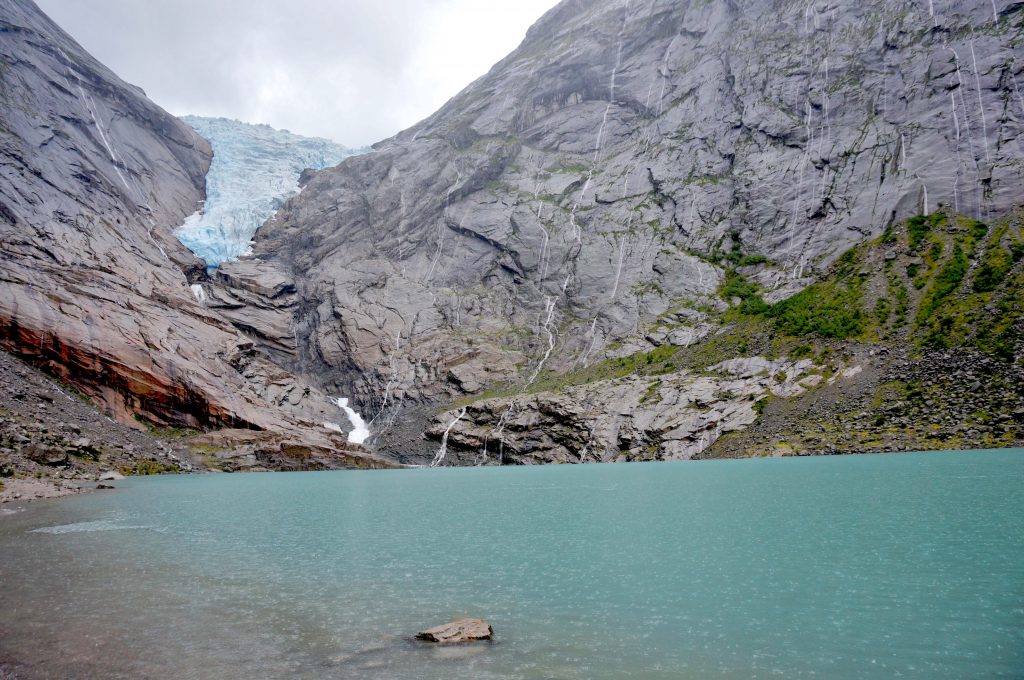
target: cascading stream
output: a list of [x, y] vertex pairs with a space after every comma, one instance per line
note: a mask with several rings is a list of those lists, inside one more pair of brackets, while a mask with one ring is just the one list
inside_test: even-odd
[[[369, 428], [359, 413], [349, 406], [349, 400], [346, 398], [339, 397], [331, 401], [344, 412], [353, 428], [348, 434], [348, 442], [362, 445], [371, 435]], [[329, 427], [329, 423], [324, 425], [330, 429], [335, 429]]]
[[437, 467], [445, 460], [447, 453], [447, 448], [449, 436], [452, 429], [467, 413], [467, 407], [463, 407], [455, 419], [449, 423], [442, 436], [440, 447], [435, 456], [429, 467]]

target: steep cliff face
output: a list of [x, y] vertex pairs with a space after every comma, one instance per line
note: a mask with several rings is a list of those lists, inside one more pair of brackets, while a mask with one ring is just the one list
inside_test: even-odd
[[149, 101], [141, 90], [125, 83], [90, 56], [28, 0], [2, 0], [0, 16], [0, 347], [33, 361], [74, 384], [123, 421], [203, 427], [228, 426], [310, 434], [315, 445], [329, 451], [335, 438], [344, 450], [344, 438], [323, 429], [323, 423], [344, 415], [322, 393], [268, 361], [249, 339], [194, 298], [188, 284], [205, 276], [205, 265], [174, 238], [171, 230], [196, 210], [204, 195], [204, 177], [212, 159], [209, 145], [190, 128]]
[[[717, 292], [736, 267], [772, 303], [807, 286], [845, 250], [910, 216], [948, 209], [983, 221], [1006, 213], [1019, 203], [1024, 180], [1020, 46], [1024, 3], [981, 1], [839, 3], [770, 1], [566, 0], [535, 24], [522, 46], [426, 121], [319, 175], [258, 232], [254, 259], [236, 264], [240, 271], [273, 271], [275, 286], [247, 286], [261, 326], [289, 329], [294, 348], [282, 360], [357, 398], [364, 412], [377, 415], [377, 427], [407, 426], [412, 436], [391, 446], [415, 446], [417, 427], [407, 414], [428, 414], [438, 405], [508, 383], [525, 389], [551, 375], [577, 371], [610, 357], [638, 356], [661, 344], [685, 346], [720, 332], [724, 305]], [[652, 340], [649, 332], [671, 316], [676, 324]]]

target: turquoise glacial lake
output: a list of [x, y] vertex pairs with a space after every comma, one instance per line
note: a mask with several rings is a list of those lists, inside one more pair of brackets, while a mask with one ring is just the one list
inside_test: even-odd
[[[796, 459], [586, 466], [187, 476], [125, 480], [112, 492], [36, 504], [0, 519], [0, 659], [24, 678], [162, 678], [187, 679], [338, 678], [521, 679], [660, 678], [1024, 678], [1024, 450]], [[443, 648], [410, 640], [417, 631], [462, 615], [485, 617], [495, 627], [495, 642]]]

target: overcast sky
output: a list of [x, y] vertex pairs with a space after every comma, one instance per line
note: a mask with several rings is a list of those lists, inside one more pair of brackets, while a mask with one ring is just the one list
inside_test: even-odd
[[150, 98], [172, 113], [230, 117], [287, 129], [299, 134], [328, 137], [346, 145], [359, 146], [386, 138], [426, 117], [516, 47], [529, 27], [558, 0], [36, 0], [41, 8], [95, 56], [124, 79], [145, 89]]

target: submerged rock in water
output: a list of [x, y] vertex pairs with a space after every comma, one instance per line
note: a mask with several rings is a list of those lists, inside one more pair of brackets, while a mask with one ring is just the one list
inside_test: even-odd
[[443, 625], [432, 628], [416, 634], [416, 639], [436, 643], [456, 643], [483, 640], [491, 640], [493, 636], [493, 627], [482, 619], [462, 618]]

